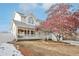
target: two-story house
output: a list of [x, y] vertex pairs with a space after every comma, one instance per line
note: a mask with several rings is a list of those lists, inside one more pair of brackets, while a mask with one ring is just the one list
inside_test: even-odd
[[39, 20], [31, 13], [26, 16], [24, 14], [17, 12], [15, 12], [14, 19], [13, 17], [11, 28], [11, 32], [13, 35], [15, 39], [19, 40], [26, 39], [26, 40], [29, 39], [47, 39], [48, 37], [49, 36], [50, 36], [48, 32], [44, 31], [39, 30], [41, 31], [36, 31], [36, 26], [39, 26], [40, 25], [42, 21]]

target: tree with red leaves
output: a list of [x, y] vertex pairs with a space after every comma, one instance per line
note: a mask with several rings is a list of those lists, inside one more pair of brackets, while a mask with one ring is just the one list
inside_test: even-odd
[[[51, 6], [51, 8], [49, 8], [49, 10], [47, 11], [48, 12], [48, 17], [47, 20], [41, 25], [41, 28], [47, 29], [45, 29], [54, 33], [56, 33], [56, 35], [55, 35], [57, 37], [57, 39], [59, 41], [61, 36], [62, 36], [63, 38], [66, 33], [72, 33], [75, 32], [76, 29], [77, 29], [78, 26], [79, 26], [79, 20], [78, 19], [79, 16], [78, 15], [79, 15], [79, 14], [73, 13], [69, 11], [69, 5], [68, 4], [56, 4], [57, 5]], [[78, 17], [77, 16], [78, 16]]]

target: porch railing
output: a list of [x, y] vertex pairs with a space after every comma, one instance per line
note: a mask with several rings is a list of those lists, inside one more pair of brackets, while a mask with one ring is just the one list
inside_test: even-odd
[[30, 35], [26, 34], [18, 34], [17, 37], [19, 39], [46, 39], [51, 38], [51, 35], [39, 34], [28, 34]]

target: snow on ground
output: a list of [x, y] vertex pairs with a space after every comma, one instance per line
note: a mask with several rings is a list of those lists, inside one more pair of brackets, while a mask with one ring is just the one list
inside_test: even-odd
[[21, 52], [17, 50], [13, 44], [5, 43], [0, 43], [0, 56], [22, 56]]

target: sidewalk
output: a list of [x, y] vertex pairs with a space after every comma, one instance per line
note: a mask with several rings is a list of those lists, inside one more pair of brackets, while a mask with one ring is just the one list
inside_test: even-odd
[[60, 42], [70, 43], [68, 44], [74, 45], [78, 45], [79, 47], [79, 41], [77, 40], [63, 40]]

